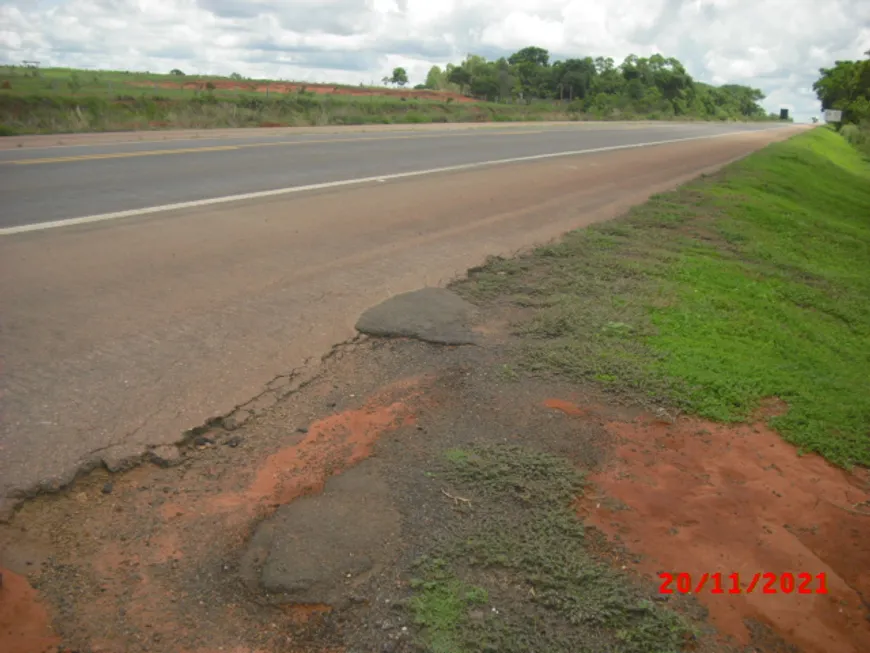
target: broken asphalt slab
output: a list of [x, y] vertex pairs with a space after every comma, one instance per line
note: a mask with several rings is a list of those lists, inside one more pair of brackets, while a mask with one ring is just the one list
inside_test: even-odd
[[472, 322], [477, 313], [477, 308], [454, 293], [442, 288], [429, 287], [397, 295], [365, 311], [356, 323], [356, 330], [367, 335], [381, 337], [406, 337], [432, 343], [450, 345], [479, 344], [480, 338], [472, 329]]
[[241, 575], [251, 585], [258, 585], [268, 592], [274, 602], [339, 607], [349, 601], [355, 587], [382, 568], [391, 552], [398, 548], [400, 521], [398, 510], [392, 505], [389, 487], [373, 462], [367, 461], [329, 479], [322, 493], [304, 497], [280, 508], [258, 526], [241, 561]]

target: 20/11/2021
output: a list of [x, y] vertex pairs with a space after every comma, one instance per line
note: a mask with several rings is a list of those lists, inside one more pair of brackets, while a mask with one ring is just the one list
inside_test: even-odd
[[795, 574], [788, 572], [778, 574], [771, 572], [753, 574], [748, 584], [741, 583], [740, 574], [735, 572], [726, 576], [722, 572], [704, 573], [699, 577], [694, 578], [688, 573], [673, 573], [663, 572], [658, 575], [662, 582], [659, 589], [660, 594], [699, 594], [704, 591], [714, 594], [750, 594], [757, 590], [764, 594], [828, 594], [826, 574], [824, 572], [814, 575], [806, 572]]

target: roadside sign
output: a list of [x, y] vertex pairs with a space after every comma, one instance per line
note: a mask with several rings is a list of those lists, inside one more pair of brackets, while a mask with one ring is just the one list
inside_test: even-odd
[[842, 122], [842, 110], [832, 110], [830, 109], [825, 111], [824, 117], [826, 122]]

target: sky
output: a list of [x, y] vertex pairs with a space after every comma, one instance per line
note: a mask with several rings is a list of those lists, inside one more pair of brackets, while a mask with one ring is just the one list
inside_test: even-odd
[[771, 112], [787, 107], [799, 121], [820, 113], [812, 86], [820, 69], [839, 59], [860, 59], [870, 47], [870, 0], [529, 0], [0, 0], [0, 62], [10, 64], [33, 59], [46, 66], [165, 72], [177, 67], [189, 74], [228, 74], [309, 82], [374, 83], [399, 65], [407, 69], [412, 84], [421, 83], [432, 64], [459, 63], [468, 52], [496, 59], [531, 44], [549, 49], [552, 59], [585, 56], [609, 56], [620, 62], [628, 55], [648, 56], [656, 52], [680, 59], [695, 79], [715, 84], [738, 83], [760, 88], [768, 95], [763, 105]]

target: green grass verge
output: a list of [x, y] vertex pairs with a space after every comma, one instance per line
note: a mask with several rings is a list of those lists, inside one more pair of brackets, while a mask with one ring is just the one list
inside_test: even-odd
[[870, 464], [870, 185], [870, 164], [837, 134], [822, 127], [769, 147], [716, 174], [655, 198], [617, 220], [567, 235], [561, 242], [516, 259], [495, 259], [455, 287], [467, 296], [534, 307], [534, 317], [518, 328], [525, 342], [523, 362], [528, 370], [560, 373], [579, 380], [593, 379], [718, 421], [745, 421], [763, 398], [777, 396], [789, 404], [788, 413], [770, 420], [780, 433], [803, 450], [817, 452], [839, 465]]
[[422, 648], [433, 653], [524, 653], [531, 650], [558, 653], [589, 653], [607, 650], [616, 653], [668, 653], [680, 650], [696, 633], [683, 617], [651, 600], [651, 596], [623, 575], [598, 561], [589, 553], [583, 525], [572, 508], [582, 480], [568, 460], [514, 446], [501, 446], [449, 451], [438, 478], [472, 501], [468, 515], [449, 527], [454, 536], [419, 561], [409, 606], [420, 631]]

